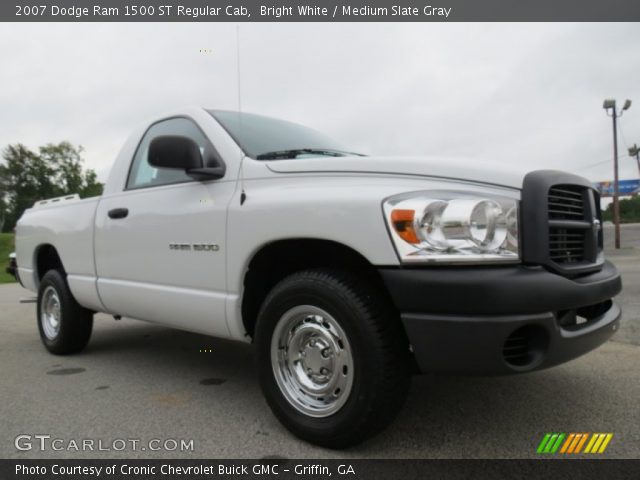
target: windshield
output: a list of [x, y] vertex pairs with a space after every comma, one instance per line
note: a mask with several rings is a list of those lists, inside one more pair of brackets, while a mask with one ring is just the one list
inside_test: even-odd
[[321, 133], [307, 127], [286, 121], [253, 114], [230, 111], [210, 110], [209, 113], [219, 122], [242, 149], [246, 155], [254, 159], [269, 160], [315, 156], [337, 156], [354, 155], [337, 142]]

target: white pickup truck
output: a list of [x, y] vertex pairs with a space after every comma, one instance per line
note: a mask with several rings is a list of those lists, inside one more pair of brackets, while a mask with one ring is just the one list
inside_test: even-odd
[[37, 320], [43, 344], [55, 355], [81, 351], [90, 339], [94, 312], [102, 312], [254, 344], [261, 385], [270, 407], [286, 428], [307, 441], [334, 448], [350, 446], [382, 430], [400, 410], [413, 372], [446, 372], [484, 374], [527, 372], [568, 361], [604, 343], [617, 329], [622, 312], [611, 299], [622, 290], [620, 277], [614, 266], [604, 259], [599, 195], [586, 179], [558, 171], [517, 172], [505, 166], [463, 161], [364, 156], [353, 153], [316, 131], [288, 122], [246, 113], [186, 108], [137, 129], [120, 151], [101, 197], [81, 200], [76, 196], [39, 202], [24, 213], [17, 226], [17, 274], [24, 287], [38, 293]]

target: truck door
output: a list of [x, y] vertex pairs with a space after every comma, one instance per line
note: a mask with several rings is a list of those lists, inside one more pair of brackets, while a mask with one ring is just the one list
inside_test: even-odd
[[221, 337], [229, 337], [225, 314], [225, 236], [226, 208], [235, 188], [235, 181], [225, 177], [219, 180], [197, 181], [181, 170], [151, 167], [147, 158], [149, 144], [154, 137], [162, 135], [179, 135], [189, 137], [199, 145], [203, 154], [214, 147], [192, 119], [177, 117], [155, 123], [145, 133], [134, 155], [124, 191], [104, 196], [100, 201], [96, 214], [95, 253], [99, 295], [104, 305], [111, 313]]

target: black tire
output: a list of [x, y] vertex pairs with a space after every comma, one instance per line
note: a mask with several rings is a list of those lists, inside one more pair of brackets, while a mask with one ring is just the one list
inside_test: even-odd
[[[259, 312], [255, 335], [257, 365], [262, 390], [273, 412], [283, 425], [298, 437], [311, 443], [334, 449], [345, 448], [359, 443], [381, 431], [395, 418], [405, 400], [409, 388], [411, 367], [408, 342], [397, 313], [384, 293], [363, 279], [345, 272], [327, 269], [313, 269], [292, 274], [276, 285], [268, 295]], [[318, 418], [300, 411], [286, 396], [278, 383], [272, 362], [272, 341], [277, 324], [286, 312], [303, 305], [318, 307], [332, 316], [346, 335], [353, 357], [353, 377], [348, 396], [339, 410], [328, 416]], [[305, 371], [307, 366], [303, 363], [301, 371]]]
[[[48, 351], [54, 354], [61, 355], [76, 353], [84, 349], [90, 338], [93, 325], [93, 313], [79, 305], [74, 298], [62, 273], [56, 270], [50, 270], [42, 278], [38, 291], [37, 314], [37, 322], [41, 340]], [[51, 305], [58, 305], [58, 328], [46, 325], [46, 321], [43, 317], [43, 311], [46, 307], [47, 299], [51, 299]]]

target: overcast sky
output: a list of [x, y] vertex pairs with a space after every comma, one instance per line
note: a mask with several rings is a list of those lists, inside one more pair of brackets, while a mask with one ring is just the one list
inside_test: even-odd
[[[640, 142], [640, 29], [637, 24], [390, 24], [240, 24], [242, 110], [284, 118], [318, 128], [358, 151], [373, 154], [460, 156], [522, 164], [532, 168], [559, 168], [574, 171], [595, 181], [612, 178], [612, 125], [602, 109], [603, 98], [632, 99], [635, 103], [621, 120], [621, 178], [638, 178], [636, 161], [627, 156], [627, 145]], [[0, 30], [0, 147], [19, 142], [34, 148], [45, 143], [67, 140], [84, 146], [86, 162], [104, 180], [116, 153], [133, 127], [175, 106], [196, 105], [226, 109], [237, 109], [236, 25], [231, 23], [169, 24], [4, 24]]]

